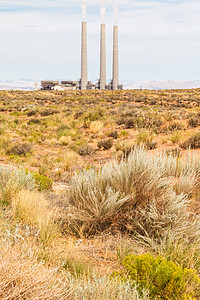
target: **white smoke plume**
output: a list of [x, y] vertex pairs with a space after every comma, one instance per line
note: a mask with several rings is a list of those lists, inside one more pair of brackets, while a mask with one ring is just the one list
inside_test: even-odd
[[82, 12], [83, 21], [86, 21], [86, 8], [87, 8], [86, 4], [86, 0], [82, 0], [81, 2], [81, 6]]
[[114, 24], [117, 25], [118, 25], [118, 5], [117, 0], [115, 0], [113, 6], [114, 20]]
[[100, 7], [101, 15], [101, 19], [103, 25], [105, 22], [106, 9], [105, 4], [105, 0], [101, 0], [101, 9]]

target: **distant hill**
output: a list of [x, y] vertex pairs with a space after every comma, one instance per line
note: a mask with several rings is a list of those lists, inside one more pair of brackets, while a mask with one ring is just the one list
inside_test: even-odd
[[151, 90], [168, 89], [189, 89], [200, 88], [200, 80], [192, 81], [180, 81], [170, 80], [168, 81], [137, 81], [126, 83], [124, 83], [124, 89], [147, 89]]
[[33, 81], [22, 81], [18, 80], [20, 81], [0, 81], [0, 90], [35, 90], [35, 82]]

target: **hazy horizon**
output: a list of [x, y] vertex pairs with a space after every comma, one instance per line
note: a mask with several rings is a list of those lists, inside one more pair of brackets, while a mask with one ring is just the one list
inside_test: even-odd
[[[200, 80], [192, 81], [177, 81], [173, 80], [163, 81], [149, 80], [146, 80], [142, 81], [137, 81], [123, 82], [123, 85], [124, 89], [146, 89], [150, 90], [169, 89], [193, 89], [200, 88]], [[40, 81], [36, 80], [28, 80], [24, 79], [22, 80], [13, 80], [15, 81], [10, 80], [6, 81], [7, 80], [0, 80], [0, 90], [26, 90], [28, 91], [35, 90], [35, 83]]]

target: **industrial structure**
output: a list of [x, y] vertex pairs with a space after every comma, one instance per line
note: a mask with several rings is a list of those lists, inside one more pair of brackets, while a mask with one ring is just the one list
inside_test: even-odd
[[114, 26], [113, 29], [113, 73], [112, 86], [112, 90], [118, 90], [119, 84], [119, 57], [118, 40], [118, 26]]
[[100, 78], [98, 82], [94, 85], [90, 83], [92, 82], [87, 82], [87, 73], [88, 75], [87, 66], [87, 24], [86, 22], [82, 22], [82, 35], [81, 58], [81, 80], [80, 89], [83, 90], [88, 89], [111, 90], [122, 90], [123, 86], [119, 84], [119, 57], [118, 34], [118, 26], [115, 25], [113, 28], [113, 71], [112, 80], [111, 82], [107, 84], [106, 79], [106, 26], [105, 24], [101, 24], [100, 35]]
[[[81, 90], [81, 80], [77, 81], [61, 81], [61, 83], [58, 82], [60, 81], [41, 81], [41, 90], [53, 90], [57, 91], [72, 90]], [[91, 80], [86, 83], [86, 88], [83, 89], [96, 89], [96, 85], [92, 84]]]
[[87, 80], [88, 76], [87, 65], [87, 24], [86, 22], [82, 22], [82, 33], [81, 50], [81, 90], [86, 90], [87, 88]]
[[63, 81], [62, 80], [60, 84], [59, 81], [41, 81], [41, 90], [55, 90], [59, 91], [66, 90], [92, 90], [96, 89], [103, 90], [122, 90], [123, 86], [119, 84], [119, 57], [118, 34], [118, 26], [115, 25], [113, 28], [113, 65], [112, 78], [111, 82], [107, 84], [106, 77], [107, 79], [106, 72], [106, 25], [101, 23], [100, 32], [100, 77], [99, 81], [95, 84], [88, 80], [88, 69], [87, 46], [87, 22], [82, 22], [81, 43], [81, 79], [78, 81]]
[[105, 24], [101, 24], [101, 30], [100, 47], [100, 86], [100, 90], [104, 90], [106, 87], [106, 29]]

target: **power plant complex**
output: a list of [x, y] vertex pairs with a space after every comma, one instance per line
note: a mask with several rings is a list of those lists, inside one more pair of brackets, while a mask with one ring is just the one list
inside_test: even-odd
[[78, 81], [61, 81], [61, 83], [58, 81], [41, 81], [42, 90], [98, 90], [122, 90], [123, 86], [119, 82], [119, 58], [118, 35], [118, 27], [116, 24], [113, 28], [113, 64], [112, 79], [110, 83], [107, 83], [106, 68], [106, 25], [101, 23], [100, 30], [100, 78], [98, 82], [94, 84], [90, 81], [88, 81], [88, 68], [87, 45], [87, 22], [82, 22], [81, 45], [81, 79]]

